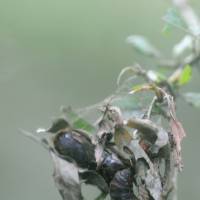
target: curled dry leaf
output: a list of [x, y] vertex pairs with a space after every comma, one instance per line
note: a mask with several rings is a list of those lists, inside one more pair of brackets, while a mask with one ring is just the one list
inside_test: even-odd
[[176, 146], [176, 158], [177, 164], [180, 168], [182, 164], [181, 161], [182, 163], [181, 152], [181, 143], [182, 139], [186, 136], [186, 134], [181, 123], [177, 120], [171, 119], [170, 122], [171, 129], [173, 136]]
[[159, 150], [166, 145], [169, 141], [168, 135], [167, 131], [150, 120], [149, 119], [145, 119], [133, 118], [129, 120], [128, 119], [127, 126], [128, 126], [132, 128], [136, 128], [137, 129], [141, 132], [142, 138], [142, 139], [149, 140], [150, 143], [155, 138], [156, 138], [155, 142], [152, 147], [153, 147], [154, 151], [154, 153], [158, 153]]
[[159, 178], [158, 174], [154, 173], [150, 170], [148, 170], [147, 173], [145, 181], [146, 185], [147, 188], [154, 200], [161, 200], [162, 188], [160, 177]]
[[171, 133], [172, 133], [175, 144], [176, 152], [176, 163], [180, 170], [181, 168], [182, 163], [181, 152], [181, 142], [182, 140], [186, 135], [185, 131], [180, 121], [177, 119], [176, 114], [175, 108], [175, 104], [172, 97], [170, 96], [168, 96], [168, 105], [171, 117], [170, 122]]
[[153, 163], [152, 162], [146, 153], [140, 145], [139, 142], [139, 140], [132, 140], [129, 145], [130, 146], [128, 146], [131, 151], [134, 152], [134, 156], [136, 161], [142, 158], [143, 159], [145, 160], [148, 165], [149, 168], [153, 171], [154, 171]]
[[54, 173], [53, 175], [56, 186], [61, 195], [63, 199], [64, 200], [83, 200], [82, 194], [81, 193], [81, 189], [78, 172], [78, 168], [73, 164], [68, 162], [57, 156], [53, 153], [51, 152], [52, 159], [54, 164]]

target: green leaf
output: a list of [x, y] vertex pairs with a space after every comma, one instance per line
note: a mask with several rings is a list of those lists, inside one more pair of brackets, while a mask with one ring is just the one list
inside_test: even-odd
[[163, 17], [163, 19], [166, 23], [167, 21], [167, 24], [171, 25], [183, 30], [188, 32], [186, 23], [185, 22], [180, 15], [180, 13], [176, 10], [178, 9], [173, 8], [169, 8], [166, 13]]
[[149, 56], [158, 57], [160, 56], [160, 52], [144, 37], [139, 35], [132, 35], [127, 38], [127, 42], [133, 46], [137, 51], [145, 55]]
[[200, 108], [200, 93], [191, 92], [189, 93], [185, 93], [184, 96], [185, 100], [190, 104], [195, 107], [196, 107]]
[[67, 118], [71, 123], [73, 127], [73, 128], [77, 129], [81, 129], [86, 131], [90, 133], [92, 133], [96, 130], [94, 126], [86, 120], [80, 116], [70, 107], [68, 107], [68, 108], [64, 110], [64, 112]]
[[183, 85], [187, 84], [191, 79], [192, 75], [192, 69], [190, 65], [186, 65], [183, 70], [181, 74], [180, 75], [179, 79], [178, 80], [178, 85], [182, 86]]

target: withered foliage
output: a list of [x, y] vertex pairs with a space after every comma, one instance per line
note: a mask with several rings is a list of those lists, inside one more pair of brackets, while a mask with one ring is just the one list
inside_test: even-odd
[[84, 199], [81, 188], [85, 184], [89, 184], [95, 186], [100, 190], [100, 195], [95, 199], [128, 200], [136, 199], [141, 200], [163, 200], [172, 199], [176, 188], [176, 179], [177, 171], [182, 169], [181, 150], [181, 141], [185, 134], [184, 130], [176, 115], [174, 97], [167, 88], [165, 84], [155, 84], [147, 74], [149, 73], [138, 66], [132, 70], [137, 70], [138, 73], [148, 77], [148, 81], [144, 84], [134, 86], [136, 79], [129, 78], [120, 85], [115, 93], [100, 103], [80, 110], [74, 110], [71, 108], [62, 108], [63, 115], [55, 120], [49, 129], [39, 129], [36, 135], [28, 135], [38, 141], [49, 150], [54, 164], [54, 179], [57, 188], [64, 200], [79, 200]]

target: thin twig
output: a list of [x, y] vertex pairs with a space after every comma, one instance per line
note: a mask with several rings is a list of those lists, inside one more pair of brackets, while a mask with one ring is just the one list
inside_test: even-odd
[[148, 118], [146, 119], [150, 119], [153, 108], [154, 105], [157, 100], [157, 96], [154, 96], [152, 101], [150, 105], [146, 116]]

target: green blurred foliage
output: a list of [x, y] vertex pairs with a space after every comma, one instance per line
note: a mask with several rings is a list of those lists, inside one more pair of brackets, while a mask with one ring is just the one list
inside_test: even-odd
[[186, 65], [183, 70], [179, 78], [178, 83], [180, 86], [183, 85], [188, 84], [192, 77], [192, 69], [190, 65]]

